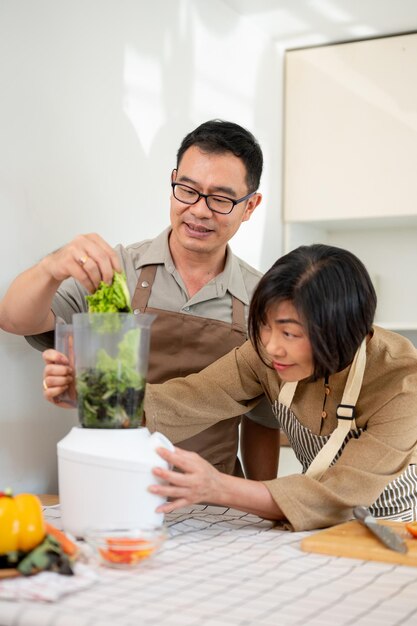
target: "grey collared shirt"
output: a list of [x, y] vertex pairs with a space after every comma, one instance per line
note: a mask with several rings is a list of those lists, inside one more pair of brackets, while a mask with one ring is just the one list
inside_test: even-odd
[[257, 271], [232, 253], [231, 249], [227, 246], [225, 267], [223, 271], [205, 285], [195, 294], [190, 298], [181, 277], [175, 267], [168, 244], [170, 229], [167, 229], [156, 238], [131, 245], [127, 248], [117, 247], [120, 256], [126, 273], [130, 293], [133, 295], [140, 272], [143, 266], [151, 264], [158, 266], [153, 287], [149, 301], [150, 307], [214, 319], [230, 323], [232, 319], [231, 314], [231, 295], [244, 302], [246, 314], [252, 294], [261, 276], [261, 272]]

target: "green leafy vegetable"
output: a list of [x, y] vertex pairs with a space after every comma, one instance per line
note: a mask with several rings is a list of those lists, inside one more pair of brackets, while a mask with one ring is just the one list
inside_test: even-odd
[[88, 311], [92, 313], [103, 313], [132, 312], [130, 296], [126, 281], [126, 277], [124, 273], [120, 273], [114, 272], [113, 280], [110, 285], [101, 280], [99, 287], [93, 294], [86, 296], [88, 307]]
[[30, 551], [26, 552], [21, 551], [6, 554], [0, 556], [0, 568], [12, 568], [24, 576], [28, 576], [43, 571], [51, 571], [67, 575], [73, 575], [72, 565], [76, 557], [69, 557], [64, 551], [57, 539], [52, 534], [46, 534], [42, 542]]
[[[103, 349], [98, 350], [95, 366], [77, 372], [76, 389], [77, 387], [79, 415], [82, 426], [90, 428], [126, 428], [139, 427], [142, 421], [145, 381], [137, 371], [139, 353], [140, 329], [134, 329], [126, 332], [117, 347], [118, 351], [114, 358]], [[95, 293], [86, 297], [89, 313], [93, 314], [91, 318], [91, 332], [110, 334], [119, 332], [122, 325], [120, 313], [132, 313], [130, 297], [124, 273], [115, 273], [111, 285], [101, 282]]]
[[139, 427], [142, 421], [145, 381], [136, 369], [139, 356], [140, 328], [127, 331], [119, 344], [117, 356], [113, 359], [104, 349], [98, 350], [95, 368], [88, 368], [78, 374], [76, 383], [77, 389], [80, 421], [84, 427], [95, 428], [128, 428]]
[[66, 555], [56, 538], [51, 535], [47, 534], [42, 543], [24, 556], [17, 566], [18, 571], [23, 575], [28, 576], [46, 570], [55, 572], [66, 575], [73, 575], [73, 571], [70, 558]]

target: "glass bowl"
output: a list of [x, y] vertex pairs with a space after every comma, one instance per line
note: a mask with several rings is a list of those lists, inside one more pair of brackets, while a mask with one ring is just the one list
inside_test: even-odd
[[109, 567], [127, 569], [135, 567], [155, 554], [160, 548], [164, 542], [167, 536], [167, 532], [164, 526], [157, 526], [152, 528], [140, 529], [136, 528], [128, 529], [89, 529], [86, 533], [84, 538], [88, 545], [92, 548], [93, 552], [100, 563]]

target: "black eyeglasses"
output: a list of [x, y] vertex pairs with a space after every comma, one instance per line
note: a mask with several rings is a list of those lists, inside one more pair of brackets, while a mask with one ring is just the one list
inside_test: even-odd
[[190, 205], [194, 205], [202, 198], [204, 198], [207, 206], [211, 211], [222, 214], [227, 214], [231, 213], [234, 207], [238, 204], [252, 197], [257, 192], [252, 192], [239, 199], [235, 200], [225, 196], [210, 194], [203, 194], [191, 187], [179, 183], [173, 182], [171, 185], [173, 190], [173, 194], [176, 199], [181, 202]]

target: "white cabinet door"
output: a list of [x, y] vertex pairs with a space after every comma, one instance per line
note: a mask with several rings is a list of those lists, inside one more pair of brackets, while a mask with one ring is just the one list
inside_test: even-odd
[[417, 33], [286, 52], [285, 112], [284, 221], [308, 221], [397, 216], [417, 216]]

